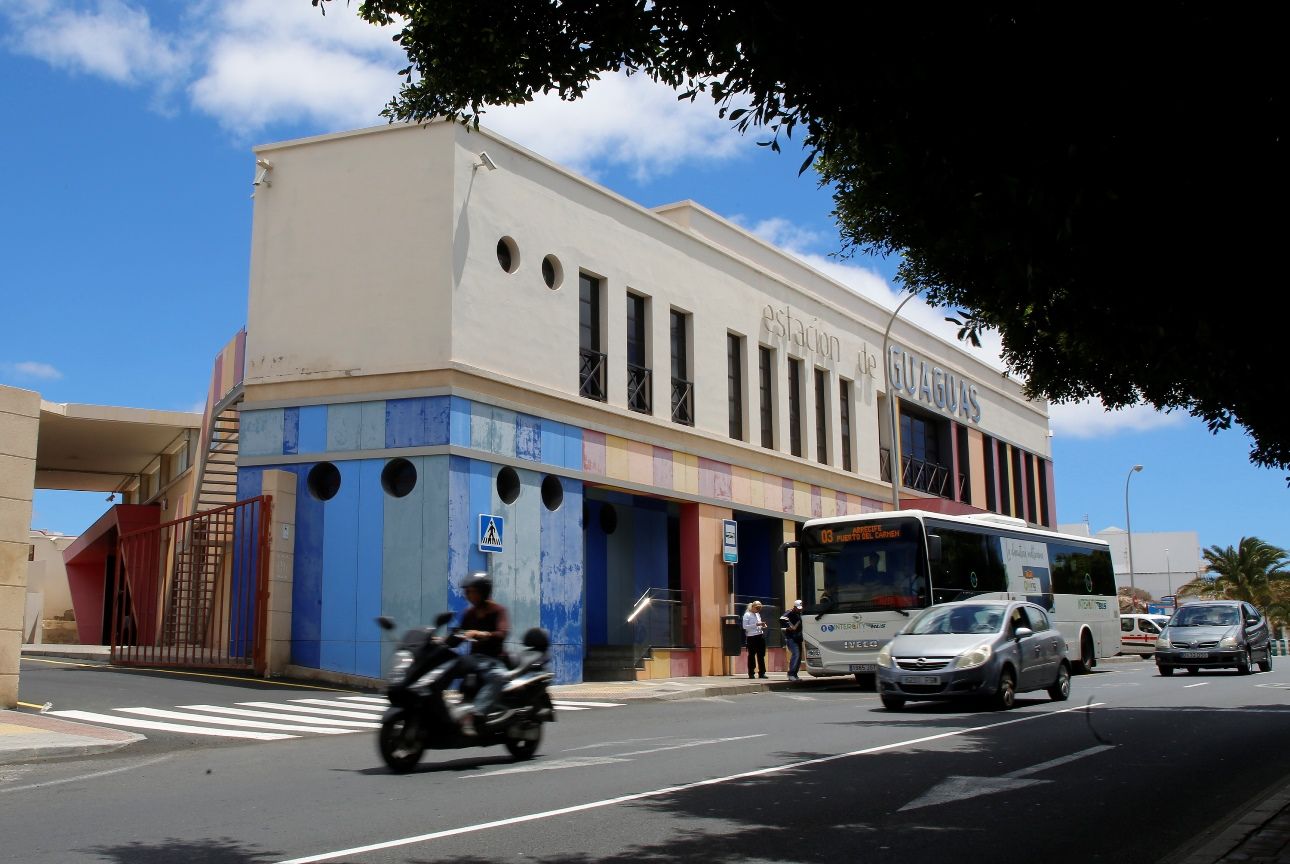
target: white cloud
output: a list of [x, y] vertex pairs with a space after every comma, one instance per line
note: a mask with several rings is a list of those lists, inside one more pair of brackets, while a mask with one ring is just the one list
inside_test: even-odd
[[118, 0], [99, 0], [89, 10], [77, 9], [72, 3], [43, 1], [6, 3], [0, 10], [13, 27], [7, 42], [15, 52], [35, 57], [64, 70], [98, 76], [123, 85], [134, 85], [149, 82], [162, 87], [183, 73], [188, 63], [187, 53], [180, 40], [153, 27], [147, 11]]
[[45, 380], [57, 380], [62, 378], [63, 374], [51, 364], [35, 361], [23, 361], [21, 362], [0, 364], [0, 368], [12, 375], [19, 378]]
[[1109, 412], [1099, 399], [1091, 399], [1080, 402], [1050, 405], [1051, 427], [1055, 435], [1086, 439], [1107, 437], [1124, 432], [1142, 432], [1185, 423], [1188, 415], [1178, 412], [1168, 413], [1162, 412], [1148, 405], [1137, 405]]

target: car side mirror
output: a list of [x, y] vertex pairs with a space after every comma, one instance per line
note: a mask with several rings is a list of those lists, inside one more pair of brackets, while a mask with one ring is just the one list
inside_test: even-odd
[[1014, 637], [1017, 639], [1025, 638], [1033, 635], [1034, 631], [1028, 627], [1018, 627], [1014, 632]]

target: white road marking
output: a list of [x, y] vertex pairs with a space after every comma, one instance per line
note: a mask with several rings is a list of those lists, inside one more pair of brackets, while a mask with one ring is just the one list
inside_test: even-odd
[[758, 734], [710, 739], [703, 739], [684, 741], [680, 743], [643, 750], [631, 751], [615, 755], [623, 757], [645, 755], [654, 753], [695, 747], [750, 739], [755, 738], [766, 737], [767, 732]]
[[553, 703], [553, 705], [559, 712], [570, 711], [580, 711], [593, 710], [589, 707], [565, 705], [557, 703]]
[[637, 793], [551, 810], [450, 829], [282, 861], [277, 864], [309, 864], [451, 837], [613, 806], [643, 799], [662, 797], [691, 789], [717, 785], [744, 779], [763, 776], [864, 755], [869, 755], [943, 739], [978, 733], [1014, 724], [1102, 707], [1105, 703], [1099, 702], [1056, 711], [1036, 713], [988, 725], [966, 728], [845, 753], [827, 756]]
[[1290, 689], [1290, 683], [1285, 683], [1280, 682], [1276, 683], [1257, 684], [1253, 686], [1264, 688]]
[[382, 697], [360, 696], [343, 696], [338, 699], [348, 702], [361, 702], [373, 704], [378, 704], [383, 707], [388, 705], [388, 700]]
[[654, 737], [602, 742], [574, 748], [569, 748], [559, 752], [575, 752], [592, 749], [602, 749], [608, 747], [620, 746], [632, 744], [638, 744], [651, 741], [672, 740], [667, 736]]
[[234, 727], [292, 732], [315, 732], [319, 734], [350, 734], [359, 730], [352, 729], [277, 723], [228, 717], [221, 717], [183, 711], [175, 711], [143, 707], [113, 709], [126, 713], [175, 720], [215, 723]]
[[274, 720], [281, 720], [301, 724], [360, 729], [380, 729], [380, 723], [338, 719], [327, 717], [314, 717], [297, 714], [260, 711], [200, 704], [179, 706], [181, 708], [208, 713], [224, 714]]
[[316, 699], [297, 699], [291, 700], [293, 703], [331, 707], [362, 711], [369, 711], [378, 714], [383, 712], [385, 706], [368, 705], [357, 703], [344, 702], [336, 700]]
[[142, 768], [170, 759], [172, 754], [167, 754], [127, 766], [71, 777], [14, 787], [0, 788], [0, 794], [14, 792], [31, 790], [69, 783], [79, 782]]
[[1114, 749], [1116, 745], [1099, 745], [1042, 763], [1010, 772], [1002, 776], [1010, 778], [1018, 778], [1027, 776], [1037, 773], [1105, 751]]
[[370, 722], [376, 719], [372, 714], [356, 711], [345, 711], [336, 709], [316, 708], [311, 708], [303, 706], [278, 703], [250, 701], [237, 704], [242, 706], [306, 714], [314, 716], [337, 716], [357, 720], [362, 720]]
[[1207, 686], [1208, 682], [1202, 682], [1186, 685], [1184, 685], [1184, 689], [1202, 686]]
[[781, 693], [772, 691], [772, 695], [781, 698], [799, 701], [816, 701], [816, 697], [812, 696]]
[[570, 701], [569, 700], [552, 700], [554, 705], [558, 707], [585, 707], [600, 708], [623, 707], [624, 703], [612, 703], [584, 701]]
[[530, 762], [483, 773], [466, 775], [460, 779], [477, 779], [481, 778], [532, 772], [596, 766], [631, 761], [610, 756], [586, 756], [566, 759], [535, 762]]
[[279, 740], [298, 737], [294, 735], [225, 729], [161, 722], [75, 710], [47, 712], [51, 715], [90, 722], [129, 727], [220, 737], [241, 738], [259, 740]]

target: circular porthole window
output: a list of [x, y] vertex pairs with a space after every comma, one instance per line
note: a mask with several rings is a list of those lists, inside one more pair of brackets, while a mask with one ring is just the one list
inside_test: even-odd
[[307, 487], [310, 494], [316, 499], [322, 501], [330, 500], [338, 493], [341, 483], [341, 475], [335, 465], [329, 462], [322, 462], [314, 466], [307, 475]]
[[507, 273], [513, 273], [519, 266], [519, 256], [518, 249], [513, 239], [509, 237], [503, 237], [497, 243], [496, 252], [498, 261], [502, 269]]
[[509, 505], [519, 498], [521, 490], [521, 483], [517, 472], [512, 467], [504, 467], [498, 472], [496, 484], [497, 492], [502, 502]]
[[553, 255], [548, 255], [543, 259], [541, 267], [543, 279], [548, 288], [553, 290], [559, 288], [562, 283], [563, 277], [563, 273], [562, 268], [557, 258]]
[[618, 526], [618, 519], [616, 509], [612, 504], [605, 503], [601, 506], [599, 519], [602, 532], [607, 535], [613, 534]]
[[543, 480], [541, 486], [541, 494], [543, 503], [547, 510], [552, 511], [558, 510], [563, 502], [563, 486], [559, 477], [552, 475], [547, 475]]
[[416, 487], [417, 473], [415, 466], [408, 460], [404, 458], [396, 458], [388, 461], [382, 472], [381, 479], [382, 487], [388, 495], [397, 498], [405, 497]]

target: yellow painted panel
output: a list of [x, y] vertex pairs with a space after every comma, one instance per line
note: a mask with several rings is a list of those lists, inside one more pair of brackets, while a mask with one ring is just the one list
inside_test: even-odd
[[811, 518], [811, 497], [809, 484], [804, 483], [800, 481], [793, 481], [794, 501], [794, 514], [807, 518]]
[[631, 482], [649, 486], [653, 486], [653, 445], [635, 441], [627, 441], [628, 465], [628, 478]]
[[691, 494], [698, 494], [698, 457], [690, 454], [674, 452], [674, 471], [673, 484], [676, 491]]
[[979, 430], [968, 428], [968, 464], [971, 505], [982, 510], [986, 509], [986, 483], [991, 482], [991, 478], [986, 478], [984, 454], [984, 444], [982, 434]]
[[746, 506], [751, 505], [751, 473], [748, 469], [737, 466], [731, 466], [731, 496], [734, 503]]
[[628, 455], [628, 443], [626, 439], [617, 436], [605, 435], [606, 461], [606, 472], [608, 477], [621, 480], [629, 480]]

